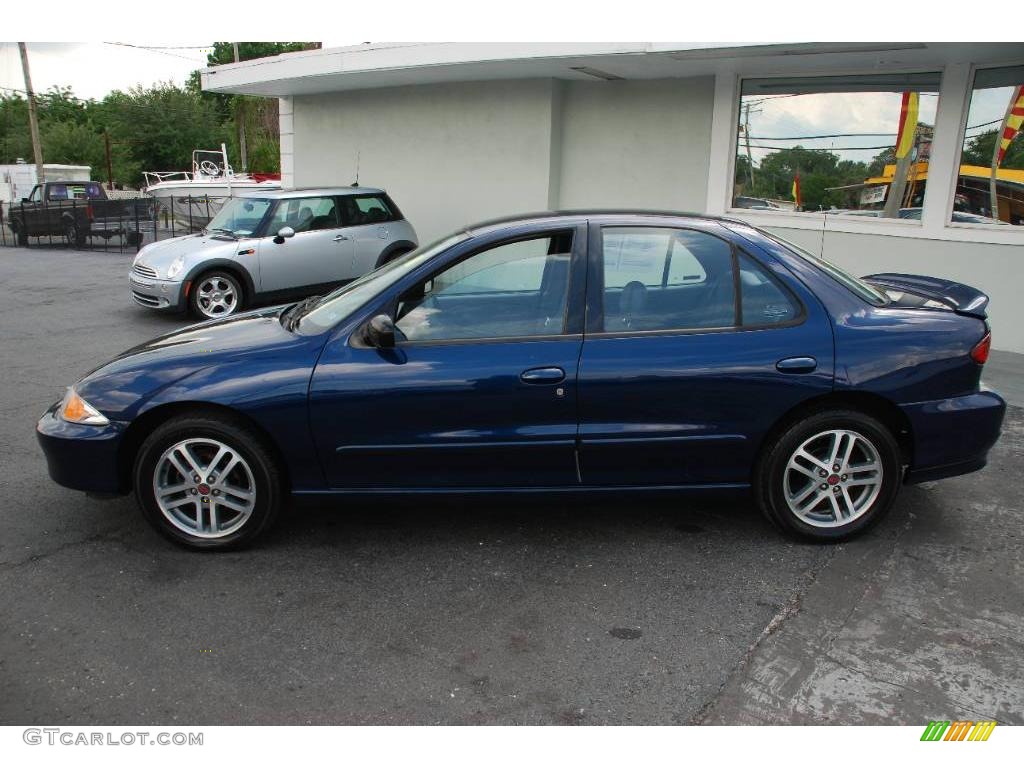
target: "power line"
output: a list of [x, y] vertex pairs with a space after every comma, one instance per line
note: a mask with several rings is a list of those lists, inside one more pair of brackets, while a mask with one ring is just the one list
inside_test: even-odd
[[[817, 151], [821, 152], [844, 151], [872, 150], [885, 149], [891, 149], [893, 145], [889, 144], [888, 145], [857, 147], [837, 147], [821, 148], [799, 147], [799, 149], [807, 151]], [[786, 147], [759, 145], [751, 144], [752, 148], [780, 151], [786, 151], [795, 149], [798, 147]]]
[[798, 136], [750, 136], [751, 139], [758, 140], [790, 140], [815, 139], [857, 137], [886, 136], [896, 136], [896, 133], [840, 133], [836, 134], [825, 134]]
[[175, 53], [155, 47], [138, 45], [120, 42], [110, 42], [104, 41], [105, 45], [124, 47], [152, 52], [181, 59], [195, 63], [199, 63], [206, 64], [206, 61], [190, 57]]

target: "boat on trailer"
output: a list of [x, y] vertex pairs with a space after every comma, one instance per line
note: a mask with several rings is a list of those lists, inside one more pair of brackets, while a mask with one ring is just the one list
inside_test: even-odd
[[204, 227], [220, 209], [226, 200], [245, 192], [277, 190], [281, 188], [280, 174], [258, 174], [236, 173], [228, 162], [226, 147], [223, 143], [220, 150], [194, 150], [192, 154], [192, 171], [154, 171], [144, 172], [145, 192], [158, 200], [162, 208], [184, 226], [194, 230]]

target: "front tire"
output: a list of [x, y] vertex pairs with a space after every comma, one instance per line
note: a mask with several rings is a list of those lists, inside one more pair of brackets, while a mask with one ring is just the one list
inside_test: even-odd
[[215, 416], [175, 417], [154, 430], [142, 445], [136, 458], [133, 476], [136, 499], [145, 518], [159, 533], [175, 543], [194, 549], [217, 550], [241, 547], [250, 543], [271, 526], [282, 508], [284, 495], [280, 469], [261, 436], [241, 421]]
[[244, 295], [238, 278], [226, 271], [215, 270], [201, 275], [193, 284], [189, 299], [190, 309], [194, 315], [204, 320], [226, 318], [240, 311], [244, 303]]
[[881, 520], [894, 503], [902, 481], [902, 468], [899, 448], [891, 432], [879, 421], [861, 412], [850, 410], [828, 410], [809, 415], [790, 426], [781, 434], [773, 447], [764, 454], [756, 470], [754, 488], [761, 511], [785, 532], [810, 540], [826, 542], [840, 540], [864, 531]]

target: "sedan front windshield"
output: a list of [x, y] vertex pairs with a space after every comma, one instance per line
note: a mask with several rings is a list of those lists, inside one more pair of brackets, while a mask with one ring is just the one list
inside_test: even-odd
[[271, 200], [255, 198], [234, 198], [227, 201], [212, 219], [207, 227], [207, 231], [225, 233], [238, 237], [245, 237], [250, 236], [255, 232], [271, 205]]
[[298, 322], [298, 329], [304, 334], [317, 334], [336, 325], [388, 287], [441, 252], [469, 237], [467, 233], [459, 233], [436, 242], [429, 246], [415, 250], [392, 261], [325, 296]]

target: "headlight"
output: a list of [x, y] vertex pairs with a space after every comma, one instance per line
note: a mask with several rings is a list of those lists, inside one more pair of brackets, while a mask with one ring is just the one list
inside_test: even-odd
[[184, 255], [180, 255], [169, 265], [167, 272], [167, 279], [174, 279], [182, 270], [184, 266]]
[[74, 423], [100, 426], [109, 425], [109, 420], [77, 394], [72, 386], [67, 391], [60, 405], [60, 416], [66, 421]]

